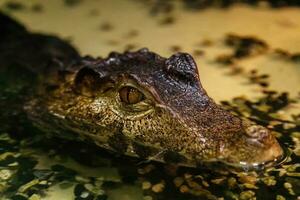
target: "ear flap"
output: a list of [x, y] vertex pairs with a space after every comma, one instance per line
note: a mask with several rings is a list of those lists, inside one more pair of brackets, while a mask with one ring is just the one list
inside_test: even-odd
[[101, 86], [101, 75], [92, 69], [88, 67], [84, 67], [78, 71], [74, 81], [75, 89], [78, 92], [86, 96], [94, 96], [97, 91]]
[[196, 64], [192, 57], [188, 54], [184, 53], [178, 53], [171, 56], [171, 57], [166, 60], [166, 69], [170, 75], [180, 79], [180, 80], [185, 81], [198, 82], [199, 80], [198, 72]]

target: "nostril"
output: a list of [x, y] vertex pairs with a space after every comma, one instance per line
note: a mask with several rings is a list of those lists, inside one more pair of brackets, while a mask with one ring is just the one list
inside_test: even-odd
[[269, 135], [268, 130], [265, 128], [261, 126], [257, 125], [252, 125], [247, 128], [246, 129], [246, 135], [252, 138], [263, 139]]

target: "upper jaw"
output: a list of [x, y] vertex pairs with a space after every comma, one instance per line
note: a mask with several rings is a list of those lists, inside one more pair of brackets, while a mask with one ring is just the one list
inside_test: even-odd
[[[235, 165], [239, 167], [248, 168], [253, 168], [271, 166], [275, 165], [285, 157], [284, 152], [281, 146], [274, 136], [268, 131], [267, 135], [256, 137], [258, 138], [250, 138], [248, 137], [244, 138], [244, 144], [249, 147], [241, 150], [242, 151], [248, 151], [245, 155], [241, 155], [240, 159], [239, 157], [238, 159], [239, 153], [240, 152], [233, 152], [233, 154], [237, 154], [237, 159], [235, 159], [235, 161], [231, 163], [231, 165]], [[235, 150], [239, 151], [239, 148]]]
[[251, 139], [252, 139], [258, 142], [261, 146], [261, 151], [262, 152], [257, 155], [257, 162], [262, 162], [260, 163], [266, 162], [273, 161], [283, 156], [283, 150], [276, 138], [272, 134], [269, 130], [261, 126], [255, 125], [250, 125], [245, 131], [250, 140]]

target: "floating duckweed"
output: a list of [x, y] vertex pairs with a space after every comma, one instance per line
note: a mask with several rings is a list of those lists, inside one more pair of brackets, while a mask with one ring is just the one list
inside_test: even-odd
[[40, 4], [36, 4], [32, 5], [31, 9], [33, 12], [40, 13], [43, 11], [44, 7]]
[[293, 123], [284, 123], [283, 126], [284, 129], [291, 129], [296, 127], [297, 125]]
[[228, 186], [231, 188], [235, 187], [237, 183], [236, 179], [234, 177], [230, 177], [228, 180]]
[[291, 183], [287, 182], [284, 183], [284, 189], [285, 187], [288, 191], [290, 195], [295, 195], [295, 192], [293, 191], [293, 187]]
[[9, 156], [13, 157], [17, 157], [15, 153], [10, 152], [6, 152], [2, 154], [0, 154], [0, 161], [3, 160], [7, 159]]
[[244, 183], [243, 186], [248, 189], [257, 189], [259, 188], [255, 185], [250, 183]]
[[210, 186], [208, 182], [206, 181], [202, 181], [202, 185], [206, 187], [209, 187]]
[[113, 30], [114, 26], [113, 28], [113, 25], [107, 22], [104, 23], [100, 25], [100, 29], [103, 31], [109, 31]]
[[294, 151], [295, 155], [300, 156], [300, 139], [298, 138], [292, 137], [294, 138], [292, 138], [294, 142], [296, 145], [295, 149], [293, 149], [293, 153]]
[[296, 163], [298, 164], [290, 165], [288, 166], [286, 170], [289, 172], [293, 172], [296, 171], [297, 168], [300, 167], [300, 163]]
[[267, 176], [269, 177], [265, 177], [261, 179], [267, 186], [272, 186], [276, 185], [276, 181], [274, 176]]
[[7, 2], [5, 5], [7, 9], [16, 11], [19, 10], [17, 11], [21, 10], [25, 9], [25, 8], [24, 4], [18, 2], [12, 1], [11, 2]]
[[286, 189], [291, 189], [292, 187], [292, 185], [290, 183], [286, 182], [285, 181], [284, 186]]
[[257, 110], [264, 112], [266, 112], [270, 110], [271, 106], [266, 105], [262, 105], [256, 108], [259, 109]]
[[159, 183], [152, 186], [152, 191], [156, 193], [159, 193], [163, 191], [165, 187], [165, 185], [162, 181], [162, 183]]
[[279, 177], [285, 176], [284, 175], [287, 173], [285, 169], [280, 169], [279, 171], [279, 175], [278, 173]]
[[75, 179], [76, 181], [81, 182], [88, 183], [90, 180], [88, 178], [77, 175], [76, 174]]
[[104, 198], [106, 197], [105, 192], [102, 188], [102, 183], [101, 185], [97, 184], [94, 185], [90, 183], [86, 183], [85, 185], [84, 183], [84, 187], [91, 193], [95, 196], [102, 196], [100, 197]]
[[181, 193], [186, 193], [190, 191], [189, 187], [186, 185], [181, 185], [179, 190], [180, 190]]
[[5, 191], [8, 187], [5, 183], [1, 183], [0, 181], [0, 193], [4, 193]]
[[209, 47], [207, 46], [211, 46], [215, 43], [211, 40], [209, 39], [203, 39], [200, 43], [199, 45], [202, 46]]
[[198, 183], [194, 181], [189, 179], [188, 181], [187, 179], [187, 183], [190, 188], [201, 188], [201, 187]]
[[253, 176], [242, 174], [241, 174], [239, 178], [239, 181], [243, 183], [254, 184], [257, 182], [257, 178]]
[[292, 132], [291, 136], [296, 138], [300, 138], [300, 132]]
[[223, 183], [223, 181], [227, 178], [224, 177], [222, 178], [212, 179], [211, 182], [218, 185], [222, 183]]
[[211, 194], [211, 192], [205, 189], [201, 188], [200, 188], [196, 190], [191, 190], [190, 193], [196, 196], [203, 196], [207, 199], [211, 200], [215, 200], [217, 198], [216, 196]]
[[4, 170], [0, 170], [0, 182], [2, 180], [6, 180], [10, 178], [12, 178], [10, 177], [14, 174], [13, 173], [11, 170], [3, 169]]
[[70, 7], [79, 5], [81, 2], [81, 0], [64, 0], [64, 3], [65, 5]]
[[37, 184], [39, 184], [39, 180], [37, 179], [35, 179], [31, 181], [22, 186], [18, 189], [18, 192], [23, 193], [27, 190], [33, 186]]
[[14, 167], [19, 165], [19, 163], [18, 162], [14, 162], [7, 165], [10, 167]]
[[142, 189], [145, 190], [150, 189], [152, 185], [151, 184], [149, 181], [144, 181], [142, 184]]
[[[94, 183], [95, 187], [101, 188], [104, 182], [101, 180], [96, 180]], [[115, 181], [118, 182], [120, 181]]]
[[93, 193], [97, 192], [96, 191], [95, 188], [92, 184], [88, 183], [84, 184], [84, 187], [89, 191]]
[[254, 192], [250, 190], [246, 190], [248, 191], [244, 191], [240, 193], [240, 199], [243, 200], [248, 200], [253, 198], [251, 197], [255, 197], [255, 192]]
[[239, 195], [234, 193], [230, 191], [226, 191], [225, 193], [228, 198], [231, 199], [235, 200], [239, 200]]
[[276, 200], [286, 200], [286, 198], [281, 195], [276, 195]]
[[152, 200], [154, 199], [150, 196], [145, 196], [144, 195], [143, 200]]
[[205, 54], [206, 53], [202, 50], [196, 49], [193, 51], [193, 55], [197, 56], [201, 56]]
[[177, 187], [179, 187], [184, 183], [184, 179], [181, 177], [176, 177], [173, 181], [174, 185]]
[[151, 172], [151, 171], [155, 169], [155, 166], [151, 164], [149, 165], [148, 165], [143, 168], [139, 168], [138, 171], [139, 174], [147, 174]]
[[[63, 189], [68, 187], [63, 186], [64, 184], [71, 187], [79, 183], [86, 183], [83, 187], [84, 189], [81, 194], [76, 195], [77, 199], [90, 199], [95, 197], [95, 199], [103, 200], [107, 198], [104, 190], [102, 190], [103, 177], [93, 177], [92, 179], [79, 176], [77, 172], [62, 165], [53, 165], [47, 169], [36, 169], [37, 159], [36, 152], [27, 146], [33, 144], [25, 141], [19, 143], [13, 142], [9, 138], [3, 137], [7, 134], [0, 134], [0, 155], [2, 160], [0, 160], [1, 164], [0, 173], [0, 195], [2, 199], [23, 200], [37, 200], [41, 199], [40, 195], [44, 195], [47, 188], [52, 185], [57, 184]], [[54, 158], [59, 151], [59, 148], [58, 151], [53, 151], [54, 153], [48, 157]], [[65, 158], [65, 153], [61, 155]], [[117, 181], [121, 181], [119, 177]], [[109, 181], [114, 182], [115, 179]], [[54, 142], [50, 140], [49, 143]], [[78, 193], [78, 186], [76, 191]]]
[[41, 185], [47, 185], [49, 183], [45, 180], [43, 180], [38, 183]]
[[[189, 179], [193, 177], [191, 174], [187, 173], [185, 173], [184, 176], [185, 179]], [[200, 178], [202, 178], [201, 176]]]
[[31, 195], [33, 196], [30, 196], [28, 200], [41, 200], [41, 197], [39, 195], [35, 194]]
[[180, 46], [176, 45], [172, 45], [170, 48], [171, 51], [174, 52], [182, 51], [182, 48]]
[[85, 191], [81, 193], [80, 197], [85, 199], [86, 198], [90, 195], [89, 192]]
[[162, 25], [166, 25], [173, 24], [175, 22], [175, 18], [172, 16], [166, 16], [165, 18], [160, 21], [161, 26]]
[[295, 177], [300, 177], [300, 172], [296, 172], [294, 173], [289, 172], [285, 174], [288, 176]]
[[74, 189], [74, 194], [77, 198], [78, 197], [84, 198], [81, 196], [86, 196], [87, 191], [88, 192], [86, 188], [81, 184], [77, 184]]

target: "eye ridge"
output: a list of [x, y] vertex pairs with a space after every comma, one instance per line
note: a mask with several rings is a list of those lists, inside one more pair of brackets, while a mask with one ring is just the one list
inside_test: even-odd
[[123, 102], [127, 104], [134, 104], [138, 103], [143, 100], [145, 99], [144, 94], [137, 89], [133, 87], [129, 86], [124, 86], [126, 87], [122, 87], [119, 91], [120, 100]]

